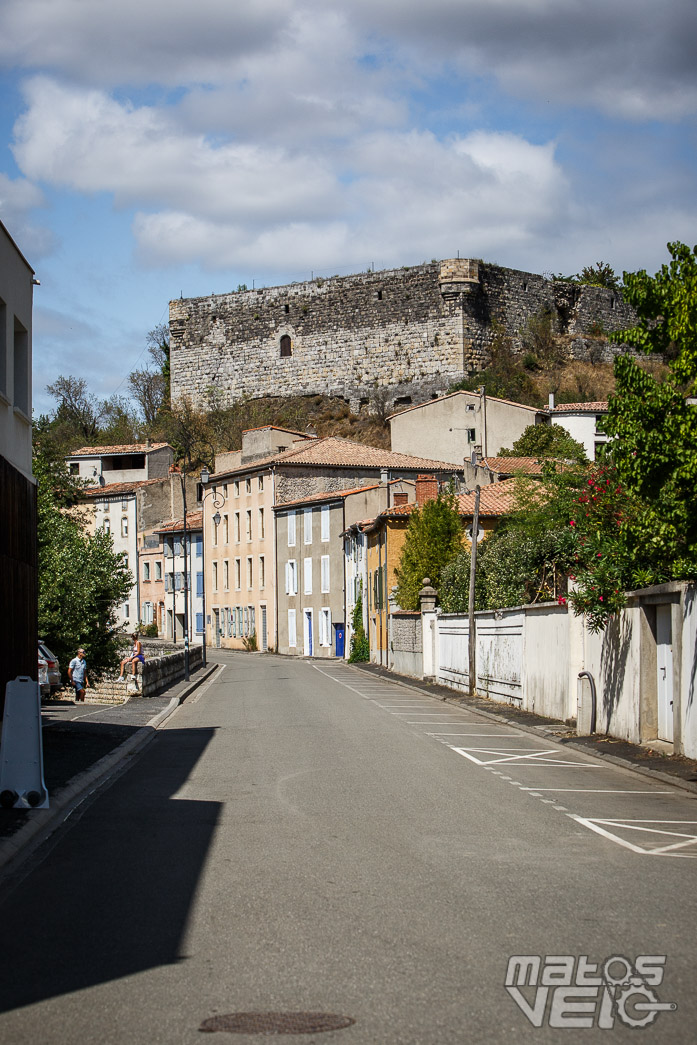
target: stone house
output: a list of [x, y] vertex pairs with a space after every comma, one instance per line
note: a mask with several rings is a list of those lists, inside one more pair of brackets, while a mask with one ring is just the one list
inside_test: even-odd
[[276, 532], [273, 519], [273, 508], [322, 493], [334, 493], [380, 483], [386, 485], [398, 477], [415, 479], [426, 468], [447, 481], [462, 474], [460, 469], [442, 461], [396, 453], [337, 438], [320, 438], [271, 426], [244, 432], [241, 451], [216, 456], [216, 471], [205, 485], [203, 526], [205, 557], [205, 587], [208, 606], [206, 627], [211, 629], [207, 641], [219, 646], [242, 649], [254, 633], [259, 649], [277, 648], [278, 643]]
[[34, 272], [5, 228], [0, 221], [0, 490], [0, 532], [3, 536], [0, 554], [0, 617], [3, 627], [0, 643], [0, 716], [4, 703], [6, 683], [21, 675], [37, 679], [37, 640], [38, 574], [36, 540], [36, 483], [32, 473], [32, 320]]
[[[183, 515], [182, 486], [179, 472], [162, 477], [118, 482], [90, 487], [82, 493], [88, 510], [88, 525], [93, 529], [102, 528], [111, 534], [115, 553], [121, 553], [134, 578], [134, 582], [129, 598], [120, 606], [117, 618], [120, 626], [126, 630], [133, 630], [142, 621], [140, 557], [145, 535], [151, 536], [160, 524]], [[186, 478], [187, 501], [192, 505], [196, 503], [197, 487], [194, 478]], [[146, 549], [146, 558], [150, 558], [150, 551]]]
[[508, 479], [519, 475], [534, 478], [542, 478], [544, 463], [549, 463], [549, 459], [541, 459], [530, 457], [497, 457], [479, 458], [473, 456], [473, 460], [464, 462], [464, 484], [468, 490], [472, 490], [477, 484], [481, 487]]
[[344, 549], [344, 537], [359, 520], [374, 514], [390, 503], [399, 503], [413, 494], [413, 482], [393, 479], [389, 484], [374, 484], [355, 489], [317, 494], [275, 507], [277, 560], [278, 652], [292, 655], [342, 657], [348, 654], [346, 643], [346, 627], [348, 608], [347, 592], [351, 587], [356, 590], [353, 576], [347, 576], [347, 560]]
[[549, 417], [547, 411], [474, 392], [458, 391], [409, 408], [389, 416], [392, 450], [405, 453], [422, 453], [441, 460], [457, 462], [460, 466], [466, 460], [471, 460], [475, 452], [481, 457], [495, 456], [503, 448], [511, 448], [529, 425], [548, 423]]
[[[204, 574], [203, 557], [202, 510], [186, 513], [186, 540], [183, 517], [161, 525], [156, 532], [162, 543], [164, 570], [163, 599], [158, 616], [158, 627], [163, 626], [160, 635], [175, 642], [183, 640], [185, 635], [185, 598], [188, 594], [188, 630], [190, 644], [204, 642]], [[143, 606], [143, 622], [147, 623], [147, 617], [153, 613], [144, 601]], [[154, 599], [154, 591], [148, 595]]]

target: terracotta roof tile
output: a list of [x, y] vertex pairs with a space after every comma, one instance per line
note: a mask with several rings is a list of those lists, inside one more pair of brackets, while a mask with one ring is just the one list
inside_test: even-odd
[[224, 476], [253, 471], [271, 464], [313, 466], [382, 468], [421, 471], [462, 472], [462, 465], [394, 452], [335, 437], [328, 437], [321, 439], [313, 439], [298, 447], [244, 464], [236, 468], [220, 472], [210, 478], [213, 482]]
[[560, 404], [550, 409], [550, 413], [556, 414], [565, 413], [595, 413], [608, 411], [608, 400], [604, 401], [584, 402]]
[[145, 444], [127, 444], [107, 446], [103, 446], [83, 447], [65, 456], [69, 458], [88, 456], [121, 455], [140, 453], [147, 453], [167, 447], [171, 448], [169, 443], [164, 442], [159, 443], [151, 443], [149, 446]]
[[312, 435], [306, 432], [285, 428], [281, 426], [271, 425], [265, 425], [257, 427], [243, 430], [243, 434], [250, 432], [269, 430], [274, 431], [278, 431], [289, 434], [297, 435], [307, 440], [316, 439], [317, 435]]
[[274, 505], [274, 510], [279, 510], [301, 504], [308, 504], [341, 499], [352, 494], [377, 489], [380, 484], [373, 484], [356, 488], [333, 491], [326, 491], [307, 496], [307, 497], [285, 502], [279, 502]]
[[[187, 524], [187, 528], [191, 530], [202, 529], [202, 517], [203, 513], [200, 509], [199, 511], [186, 513]], [[155, 533], [162, 533], [179, 531], [183, 531], [184, 522], [183, 517], [166, 523], [156, 529]]]
[[91, 486], [81, 491], [81, 495], [93, 499], [102, 499], [125, 493], [131, 493], [142, 487], [165, 482], [167, 481], [167, 477], [160, 477], [146, 480], [138, 480], [108, 484], [103, 486]]
[[[511, 511], [515, 505], [516, 479], [510, 479], [481, 487], [479, 512], [481, 517], [495, 517], [503, 515]], [[475, 492], [465, 494], [461, 494], [457, 497], [460, 515], [469, 516], [474, 515]]]
[[543, 466], [550, 459], [541, 459], [529, 457], [506, 457], [488, 457], [483, 459], [481, 464], [489, 469], [493, 472], [509, 474], [518, 473], [538, 475], [542, 474]]

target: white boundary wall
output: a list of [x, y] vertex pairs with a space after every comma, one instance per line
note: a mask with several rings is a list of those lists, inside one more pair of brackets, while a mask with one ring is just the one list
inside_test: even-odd
[[[671, 583], [628, 594], [628, 606], [599, 633], [590, 633], [583, 618], [574, 616], [566, 607], [553, 603], [476, 613], [477, 692], [483, 695], [553, 719], [570, 720], [576, 718], [578, 675], [582, 670], [592, 673], [597, 693], [596, 731], [638, 743], [657, 739], [657, 710], [656, 611], [658, 606], [670, 606], [673, 670], [672, 674], [674, 751], [697, 759], [697, 587], [686, 583]], [[464, 692], [469, 686], [468, 616], [450, 615], [435, 611], [422, 614], [423, 642], [423, 676]]]

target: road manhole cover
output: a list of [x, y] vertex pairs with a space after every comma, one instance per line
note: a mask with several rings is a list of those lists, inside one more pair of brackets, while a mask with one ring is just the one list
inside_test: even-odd
[[352, 1018], [329, 1013], [313, 1012], [239, 1012], [225, 1015], [218, 1015], [204, 1020], [198, 1030], [205, 1032], [223, 1032], [245, 1034], [276, 1035], [313, 1034], [346, 1028], [356, 1023]]

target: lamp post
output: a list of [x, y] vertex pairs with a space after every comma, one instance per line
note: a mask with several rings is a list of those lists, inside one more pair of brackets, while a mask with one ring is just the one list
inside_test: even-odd
[[[218, 509], [224, 506], [224, 498], [214, 489], [210, 491], [202, 490], [201, 496], [202, 512], [202, 557], [203, 561], [202, 582], [203, 637], [202, 648], [202, 661], [204, 668], [207, 662], [206, 655], [206, 641], [207, 631], [205, 583], [205, 499], [210, 496], [213, 498], [213, 506]], [[205, 488], [210, 478], [210, 471], [204, 466], [201, 471], [200, 480], [201, 486]], [[217, 510], [212, 518], [215, 525], [219, 526], [221, 519], [220, 514]]]
[[[183, 540], [184, 562], [184, 642], [185, 664], [185, 682], [190, 680], [189, 635], [189, 590], [188, 579], [187, 526], [186, 479], [186, 474], [183, 467], [175, 469], [173, 465], [172, 471], [176, 471], [179, 476], [182, 494], [183, 512]], [[176, 631], [176, 593], [173, 598], [175, 602], [174, 627]]]

